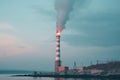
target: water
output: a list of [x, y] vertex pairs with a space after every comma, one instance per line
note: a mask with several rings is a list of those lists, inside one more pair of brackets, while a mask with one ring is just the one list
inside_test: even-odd
[[[91, 79], [79, 79], [81, 78], [77, 79], [69, 78], [68, 79], [62, 78], [55, 78], [57, 79], [53, 78], [47, 78], [41, 77], [43, 78], [38, 77], [34, 78], [36, 77], [13, 77], [10, 75], [20, 74], [29, 73], [27, 72], [23, 72], [25, 73], [19, 72], [17, 74], [17, 70], [15, 73], [14, 71], [12, 72], [8, 71], [10, 72], [4, 72], [4, 73], [0, 71], [0, 80], [117, 80], [115, 79], [93, 79], [95, 78]], [[120, 79], [116, 79], [119, 80], [120, 80]]]
[[[70, 78], [68, 79], [60, 78], [54, 79], [56, 78], [42, 78], [36, 77], [38, 78], [30, 77], [12, 77], [10, 76], [14, 74], [1, 74], [0, 76], [0, 80], [117, 80], [115, 79], [75, 79]], [[119, 78], [118, 80], [120, 80]]]

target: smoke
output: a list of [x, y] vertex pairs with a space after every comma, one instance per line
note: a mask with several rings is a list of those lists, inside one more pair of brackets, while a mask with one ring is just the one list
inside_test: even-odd
[[66, 22], [69, 20], [69, 15], [72, 10], [73, 10], [73, 6], [76, 0], [55, 0], [55, 8], [58, 14], [57, 16], [57, 20], [56, 24], [57, 28], [57, 31], [62, 31], [65, 27]]

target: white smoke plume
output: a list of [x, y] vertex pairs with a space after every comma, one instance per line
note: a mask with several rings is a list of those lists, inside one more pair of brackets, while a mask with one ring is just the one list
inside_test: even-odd
[[66, 21], [67, 22], [69, 19], [69, 15], [72, 10], [73, 10], [73, 6], [76, 0], [55, 0], [55, 8], [57, 12], [57, 20], [56, 24], [57, 28], [57, 32], [58, 30], [61, 31], [65, 28]]

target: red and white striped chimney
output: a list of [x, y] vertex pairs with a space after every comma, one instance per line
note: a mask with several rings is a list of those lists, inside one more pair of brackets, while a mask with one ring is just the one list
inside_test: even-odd
[[58, 72], [59, 71], [58, 68], [59, 67], [61, 66], [60, 53], [60, 32], [57, 32], [56, 37], [56, 56], [55, 67], [55, 71]]

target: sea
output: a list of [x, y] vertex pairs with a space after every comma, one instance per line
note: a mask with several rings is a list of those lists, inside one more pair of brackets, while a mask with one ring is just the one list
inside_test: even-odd
[[105, 79], [91, 78], [93, 79], [87, 78], [86, 79], [80, 78], [52, 78], [46, 77], [48, 78], [42, 77], [16, 77], [14, 76], [13, 78], [13, 75], [24, 74], [28, 74], [32, 72], [28, 71], [0, 71], [0, 80], [120, 80], [120, 79]]

